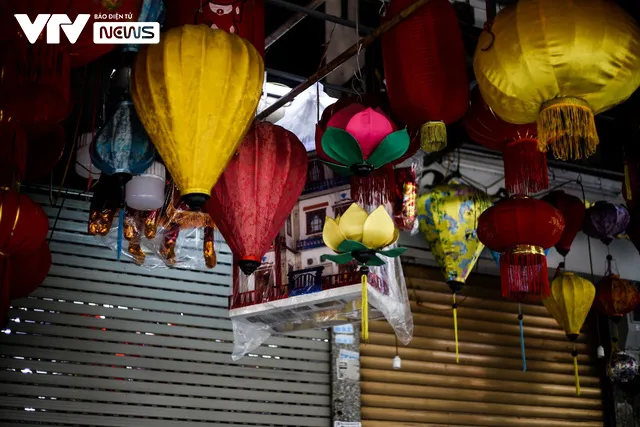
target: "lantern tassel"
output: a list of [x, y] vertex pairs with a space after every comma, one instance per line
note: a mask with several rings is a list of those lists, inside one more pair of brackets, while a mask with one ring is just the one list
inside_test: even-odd
[[526, 372], [527, 368], [526, 360], [525, 345], [524, 339], [523, 320], [523, 316], [521, 312], [521, 305], [522, 304], [518, 303], [518, 315], [520, 331], [520, 340], [521, 350], [522, 364], [522, 368], [523, 372]]
[[368, 320], [368, 282], [367, 277], [368, 273], [368, 269], [364, 268], [360, 271], [362, 271], [361, 282], [362, 286], [361, 307], [361, 335], [362, 341], [366, 343], [369, 339]]
[[456, 294], [454, 291], [453, 296], [453, 300], [452, 307], [453, 311], [454, 329], [455, 349], [456, 359], [456, 363], [459, 363], [459, 348], [458, 333], [458, 329], [457, 308], [458, 306], [456, 302]]
[[509, 194], [518, 194], [529, 195], [534, 194], [549, 188], [549, 179], [547, 161], [545, 152], [541, 152], [538, 146], [538, 140], [530, 138], [523, 138], [506, 144], [503, 151], [504, 161], [505, 185], [506, 189]]
[[595, 153], [599, 141], [593, 112], [587, 102], [577, 97], [563, 97], [546, 102], [542, 105], [538, 120], [538, 127], [539, 149], [544, 152], [551, 146], [554, 155], [557, 159], [564, 160], [572, 159], [574, 160], [588, 157]]
[[117, 260], [120, 261], [121, 259], [121, 253], [123, 245], [123, 236], [125, 215], [125, 211], [124, 207], [121, 207], [119, 211], [119, 226], [117, 240]]
[[576, 389], [576, 396], [580, 396], [581, 395], [581, 391], [579, 375], [578, 357], [577, 359], [578, 354], [577, 350], [575, 348], [572, 352], [574, 368], [575, 385]]
[[389, 203], [393, 200], [395, 185], [394, 168], [390, 165], [386, 165], [379, 169], [375, 170], [370, 174], [363, 177], [353, 175], [350, 181], [351, 187], [351, 199], [356, 203], [362, 206], [377, 206]]
[[422, 150], [428, 153], [441, 151], [443, 149], [447, 146], [447, 131], [445, 123], [441, 121], [431, 121], [422, 125], [420, 139], [421, 137], [421, 146]]
[[500, 269], [502, 296], [506, 298], [522, 301], [529, 297], [540, 298], [545, 298], [549, 296], [550, 292], [550, 287], [548, 277], [548, 270], [546, 257], [542, 247], [527, 245], [516, 245], [507, 252], [501, 254], [500, 261]]
[[625, 182], [626, 196], [626, 200], [631, 202], [632, 198], [632, 191], [630, 173], [628, 163], [625, 162], [624, 167], [624, 176]]

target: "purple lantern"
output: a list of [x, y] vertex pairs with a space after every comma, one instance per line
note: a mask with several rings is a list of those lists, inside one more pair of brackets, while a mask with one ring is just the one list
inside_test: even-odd
[[583, 226], [583, 232], [590, 237], [600, 239], [604, 244], [608, 246], [616, 236], [625, 232], [630, 222], [630, 216], [628, 210], [622, 205], [615, 204], [605, 201], [598, 201], [593, 206], [586, 210]]

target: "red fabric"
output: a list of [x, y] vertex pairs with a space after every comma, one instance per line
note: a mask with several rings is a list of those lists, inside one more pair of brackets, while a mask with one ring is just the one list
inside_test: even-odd
[[306, 181], [308, 160], [306, 150], [298, 138], [292, 133], [279, 126], [266, 122], [259, 122], [252, 125], [237, 153], [228, 164], [212, 191], [211, 196], [206, 208], [235, 256], [239, 260], [261, 260], [284, 225], [286, 220], [301, 194]]
[[26, 297], [33, 292], [43, 283], [49, 272], [52, 262], [52, 258], [47, 241], [43, 240], [39, 247], [30, 253], [12, 256], [10, 259], [11, 266], [10, 270], [11, 282], [11, 299], [17, 299]]
[[15, 121], [8, 122], [4, 121], [0, 123], [0, 187], [12, 187], [15, 182], [23, 180], [27, 164], [28, 139], [26, 134], [20, 125]]
[[27, 196], [10, 190], [0, 190], [0, 206], [1, 210], [0, 225], [0, 252], [6, 256], [25, 253], [37, 249], [46, 236], [49, 228], [48, 219], [45, 213], [41, 207]]
[[61, 158], [65, 148], [65, 132], [62, 125], [56, 125], [52, 128], [29, 132], [29, 150], [27, 160], [26, 180], [36, 180], [49, 175]]
[[567, 194], [561, 190], [557, 190], [550, 193], [542, 199], [559, 210], [565, 219], [565, 228], [560, 239], [555, 246], [556, 250], [564, 257], [569, 253], [572, 244], [577, 234], [582, 228], [586, 210], [583, 202], [577, 197]]
[[521, 125], [512, 124], [504, 121], [495, 114], [483, 99], [478, 86], [471, 91], [471, 100], [470, 105], [463, 118], [463, 124], [471, 139], [489, 149], [502, 151], [505, 145], [510, 142], [518, 139], [529, 138], [535, 139], [537, 136], [537, 127], [536, 123]]
[[[469, 83], [466, 70], [466, 56], [458, 20], [453, 5], [447, 0], [430, 0], [427, 4], [381, 37], [382, 47], [387, 90], [394, 118], [408, 126], [412, 133], [418, 130], [427, 121], [443, 121], [448, 125], [462, 117], [469, 104]], [[413, 0], [393, 0], [388, 7], [386, 16], [383, 20], [388, 21], [412, 4]]]
[[549, 188], [549, 178], [546, 154], [538, 149], [538, 139], [522, 138], [506, 143], [503, 149], [505, 180], [505, 188], [509, 194], [532, 195]]
[[165, 26], [169, 28], [189, 24], [204, 24], [213, 28], [218, 28], [231, 33], [237, 34], [250, 41], [264, 58], [265, 44], [265, 13], [263, 0], [218, 0], [214, 1], [200, 0], [165, 0], [167, 15]]
[[640, 295], [636, 287], [627, 281], [622, 279], [617, 275], [610, 274], [602, 278], [596, 285], [596, 294], [594, 302], [594, 307], [601, 312], [608, 316], [615, 318], [620, 318], [633, 310], [640, 301]]

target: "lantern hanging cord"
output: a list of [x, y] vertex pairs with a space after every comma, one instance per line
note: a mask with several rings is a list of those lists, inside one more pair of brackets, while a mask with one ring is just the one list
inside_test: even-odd
[[362, 48], [362, 43], [360, 43], [359, 22], [359, 1], [355, 1], [355, 34], [358, 45], [356, 55], [356, 68], [354, 72], [354, 78], [351, 85], [353, 90], [357, 93], [358, 98], [360, 101], [365, 90], [364, 80], [362, 74], [360, 60], [360, 56]]
[[527, 368], [526, 359], [523, 324], [523, 316], [521, 310], [521, 305], [522, 304], [518, 303], [518, 314], [520, 333], [521, 356], [522, 358], [522, 372], [526, 372]]
[[397, 335], [395, 335], [395, 355], [396, 357], [399, 356], [398, 341]]
[[579, 374], [578, 357], [578, 353], [574, 346], [574, 348], [571, 353], [573, 357], [574, 371], [575, 384], [576, 392], [576, 396], [580, 396], [581, 395], [581, 391]]
[[453, 296], [453, 300], [452, 307], [453, 311], [454, 329], [455, 349], [456, 359], [456, 363], [459, 363], [459, 348], [458, 331], [458, 327], [457, 310], [458, 306], [456, 302], [456, 294], [454, 291]]

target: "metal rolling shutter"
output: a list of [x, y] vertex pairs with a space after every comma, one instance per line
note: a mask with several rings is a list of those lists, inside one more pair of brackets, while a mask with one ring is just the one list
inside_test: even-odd
[[[330, 343], [327, 331], [313, 331], [297, 336], [275, 337], [236, 364], [231, 361], [232, 333], [227, 313], [227, 297], [231, 281], [230, 252], [224, 243], [217, 242], [218, 266], [213, 271], [161, 270], [148, 271], [127, 262], [117, 262], [113, 251], [98, 246], [95, 239], [85, 234], [88, 209], [88, 202], [69, 199], [64, 204], [51, 245], [54, 264], [44, 285], [29, 298], [15, 302], [10, 314], [12, 320], [0, 339], [0, 425], [7, 427], [30, 425], [50, 426], [175, 427], [199, 425], [216, 426], [330, 426]], [[35, 195], [34, 199], [42, 205], [53, 222], [58, 210], [49, 205], [48, 197]]]
[[516, 304], [501, 299], [498, 280], [491, 279], [494, 286], [479, 286], [470, 280], [460, 298], [459, 318], [460, 364], [455, 363], [450, 291], [440, 278], [440, 272], [432, 269], [405, 268], [415, 326], [414, 339], [408, 347], [400, 347], [399, 352], [402, 359], [402, 370], [392, 371], [392, 359], [395, 354], [395, 339], [387, 322], [371, 322], [370, 343], [361, 345], [361, 382], [363, 427], [403, 426], [420, 427], [452, 426], [603, 427], [603, 417], [599, 382], [591, 352], [584, 333], [578, 345], [582, 392], [582, 397], [575, 396], [571, 345], [542, 305], [523, 305], [528, 372], [522, 372]]

